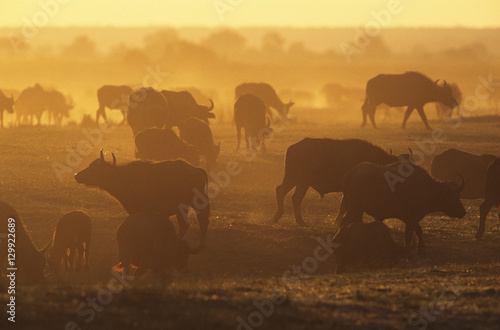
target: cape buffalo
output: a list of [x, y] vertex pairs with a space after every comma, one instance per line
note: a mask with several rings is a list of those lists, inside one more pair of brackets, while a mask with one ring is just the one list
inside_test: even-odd
[[53, 118], [55, 126], [61, 126], [63, 117], [68, 118], [69, 116], [69, 112], [74, 106], [73, 102], [71, 98], [67, 102], [65, 96], [57, 90], [52, 90], [54, 91], [49, 91], [45, 92], [45, 99], [48, 111], [49, 119], [49, 126]]
[[210, 172], [212, 168], [214, 168], [216, 164], [216, 160], [220, 152], [220, 141], [218, 145], [214, 145], [212, 132], [208, 124], [199, 119], [191, 117], [178, 126], [181, 139], [196, 147], [200, 156], [204, 156], [206, 164], [207, 172]]
[[363, 211], [379, 221], [389, 218], [398, 218], [406, 224], [405, 234], [406, 246], [410, 246], [414, 231], [418, 238], [418, 247], [420, 252], [424, 251], [425, 245], [422, 236], [422, 229], [419, 223], [426, 215], [432, 212], [443, 212], [450, 217], [461, 218], [465, 217], [465, 210], [459, 198], [461, 192], [464, 187], [463, 177], [461, 182], [450, 181], [440, 182], [435, 180], [421, 167], [405, 162], [399, 162], [388, 165], [369, 163], [361, 163], [344, 175], [342, 181], [343, 202], [346, 208], [346, 215], [341, 221], [341, 225], [358, 222], [362, 222]]
[[251, 94], [246, 94], [239, 97], [235, 103], [234, 108], [234, 119], [237, 131], [237, 151], [240, 147], [241, 133], [241, 128], [245, 128], [245, 139], [247, 148], [251, 147], [250, 146], [249, 142], [251, 142], [251, 146], [254, 150], [257, 146], [261, 146], [262, 150], [265, 150], [264, 138], [271, 133], [270, 122], [268, 119], [266, 125], [266, 107], [261, 99]]
[[112, 110], [116, 109], [122, 111], [123, 119], [122, 123], [124, 123], [127, 118], [127, 112], [129, 97], [132, 92], [132, 88], [128, 86], [124, 85], [119, 86], [111, 85], [104, 85], [98, 89], [97, 94], [99, 106], [96, 112], [96, 122], [98, 122], [101, 115], [106, 121], [107, 119], [105, 109], [106, 107]]
[[405, 248], [394, 242], [389, 228], [384, 224], [380, 222], [373, 222], [369, 223], [352, 223], [346, 226], [342, 226], [332, 240], [334, 247], [334, 253], [336, 257], [337, 264], [335, 272], [337, 274], [343, 272], [348, 266], [363, 265], [373, 265], [396, 262], [397, 260], [408, 256], [412, 248]]
[[0, 264], [1, 268], [0, 273], [6, 271], [9, 266], [7, 264], [8, 259], [12, 259], [14, 252], [9, 251], [8, 247], [8, 243], [15, 243], [15, 263], [13, 266], [19, 268], [17, 275], [25, 281], [35, 283], [44, 279], [45, 257], [45, 252], [48, 246], [41, 250], [37, 250], [34, 245], [31, 238], [27, 232], [23, 222], [14, 208], [6, 203], [0, 201], [0, 235], [3, 236], [0, 240]]
[[133, 132], [134, 137], [139, 132], [145, 129], [153, 127], [163, 127], [167, 122], [169, 111], [169, 107], [163, 95], [152, 88], [141, 88], [130, 95], [128, 110], [127, 120]]
[[101, 150], [100, 157], [95, 160], [85, 169], [75, 174], [75, 180], [90, 187], [97, 187], [106, 191], [120, 202], [129, 214], [142, 213], [160, 213], [168, 216], [176, 215], [179, 227], [179, 236], [183, 237], [189, 225], [188, 212], [190, 207], [195, 209], [202, 236], [206, 237], [209, 222], [210, 212], [209, 200], [207, 194], [208, 181], [206, 172], [202, 169], [196, 168], [181, 160], [171, 161], [165, 161], [157, 163], [135, 161], [125, 165], [117, 166], [116, 159], [113, 153], [113, 163], [109, 163], [104, 160], [103, 151]]
[[8, 113], [12, 113], [14, 112], [13, 108], [14, 102], [14, 98], [12, 95], [9, 99], [1, 90], [0, 93], [0, 127], [4, 128], [3, 127], [3, 115], [4, 109]]
[[251, 94], [256, 96], [260, 98], [264, 103], [266, 107], [266, 111], [272, 119], [272, 114], [271, 107], [278, 113], [280, 119], [283, 120], [287, 119], [288, 113], [290, 109], [295, 103], [291, 101], [286, 104], [282, 102], [276, 93], [273, 87], [266, 83], [242, 83], [236, 87], [235, 92], [235, 99], [236, 99], [245, 94]]
[[212, 111], [214, 107], [214, 102], [210, 99], [210, 107], [197, 104], [197, 103], [193, 97], [189, 92], [185, 91], [176, 92], [172, 91], [162, 90], [161, 93], [165, 98], [169, 106], [169, 116], [167, 122], [168, 126], [178, 126], [189, 118], [192, 117], [198, 118], [208, 124], [210, 118], [214, 119], [215, 115]]
[[74, 259], [76, 254], [77, 258], [76, 265], [76, 271], [80, 270], [83, 259], [85, 256], [85, 268], [89, 270], [89, 255], [91, 238], [92, 222], [89, 216], [85, 213], [81, 211], [74, 211], [64, 215], [58, 222], [54, 232], [52, 245], [48, 251], [48, 256], [47, 261], [52, 270], [57, 271], [62, 262], [67, 270], [74, 270]]
[[36, 86], [25, 88], [20, 94], [16, 101], [16, 115], [18, 124], [25, 124], [34, 125], [33, 117], [37, 118], [37, 125], [41, 125], [41, 119], [43, 112], [47, 109], [46, 94], [44, 89], [38, 84], [34, 85]]
[[[500, 159], [496, 158], [488, 167], [485, 181], [484, 192], [484, 200], [480, 206], [480, 221], [479, 226], [476, 233], [476, 239], [482, 239], [485, 229], [485, 221], [487, 216], [489, 212], [493, 206], [500, 208]], [[500, 211], [498, 214], [500, 220]]]
[[457, 172], [462, 174], [467, 183], [459, 198], [468, 199], [475, 199], [484, 197], [486, 177], [487, 169], [491, 162], [498, 158], [497, 157], [489, 154], [477, 155], [454, 149], [449, 149], [434, 157], [431, 166], [431, 173], [433, 177], [442, 180], [451, 180], [455, 178]]
[[197, 167], [200, 163], [199, 155], [197, 149], [193, 146], [182, 141], [171, 128], [148, 128], [138, 133], [135, 137], [136, 153], [136, 157], [143, 160], [153, 160], [158, 161], [167, 160], [182, 159]]
[[148, 270], [159, 271], [174, 268], [182, 272], [187, 272], [188, 260], [189, 255], [199, 253], [204, 247], [202, 239], [200, 246], [194, 248], [189, 246], [188, 242], [178, 236], [171, 222], [166, 216], [160, 214], [141, 213], [128, 216], [118, 229], [117, 234], [118, 251], [120, 263], [112, 268], [115, 270], [128, 273], [131, 267], [135, 266], [137, 269], [134, 275], [136, 278], [143, 274]]
[[[300, 225], [307, 225], [302, 219], [300, 205], [309, 187], [313, 188], [322, 196], [328, 193], [341, 191], [341, 176], [360, 163], [367, 161], [382, 164], [389, 164], [404, 159], [413, 161], [412, 155], [403, 155], [397, 156], [388, 154], [379, 147], [375, 146], [368, 142], [356, 139], [340, 140], [306, 138], [288, 148], [285, 157], [285, 165], [283, 183], [276, 188], [277, 209], [274, 216], [276, 222], [280, 219], [284, 211], [283, 203], [285, 195], [296, 186], [292, 199], [296, 222]], [[342, 204], [336, 221], [339, 221], [345, 211]]]
[[416, 109], [427, 129], [430, 129], [423, 107], [427, 102], [439, 102], [449, 107], [455, 108], [458, 104], [453, 95], [452, 89], [444, 82], [443, 86], [438, 85], [438, 81], [434, 82], [423, 74], [416, 72], [407, 72], [403, 74], [380, 74], [368, 81], [366, 87], [366, 97], [362, 109], [363, 117], [362, 128], [367, 124], [367, 116], [369, 116], [373, 127], [377, 128], [375, 121], [375, 111], [377, 106], [384, 103], [392, 107], [396, 107], [407, 106], [402, 125], [404, 129], [407, 121], [414, 109]]

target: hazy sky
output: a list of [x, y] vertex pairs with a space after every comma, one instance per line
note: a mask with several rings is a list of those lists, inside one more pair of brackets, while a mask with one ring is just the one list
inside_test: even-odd
[[[0, 0], [0, 26], [21, 26], [29, 22], [44, 26], [48, 25], [63, 26], [81, 26], [90, 25], [109, 26], [155, 26], [159, 25], [182, 26], [314, 26], [322, 27], [351, 26], [364, 26], [374, 19], [373, 13], [388, 12], [388, 8], [393, 8], [393, 13], [383, 18], [387, 27], [408, 26], [442, 26], [491, 27], [500, 26], [500, 1], [493, 0], [357, 0], [201, 0]], [[43, 13], [45, 3], [49, 15]]]

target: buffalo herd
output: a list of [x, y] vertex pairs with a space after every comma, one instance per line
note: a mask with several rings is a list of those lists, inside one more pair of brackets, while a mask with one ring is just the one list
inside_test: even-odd
[[[466, 213], [460, 199], [485, 198], [480, 207], [480, 223], [475, 237], [480, 240], [484, 234], [486, 216], [493, 206], [500, 206], [500, 160], [494, 155], [474, 155], [452, 148], [433, 158], [430, 173], [416, 164], [411, 150], [406, 154], [394, 155], [364, 140], [352, 139], [305, 138], [286, 149], [283, 182], [275, 188], [277, 207], [274, 216], [275, 223], [284, 215], [284, 197], [293, 189], [292, 201], [296, 224], [306, 226], [301, 214], [301, 204], [310, 186], [322, 196], [334, 192], [342, 192], [342, 199], [335, 223], [341, 227], [332, 241], [335, 248], [338, 273], [352, 265], [370, 263], [374, 261], [393, 261], [410, 255], [415, 245], [421, 255], [425, 250], [422, 228], [419, 223], [426, 215], [436, 212], [455, 218], [463, 218]], [[175, 269], [186, 272], [188, 256], [204, 250], [210, 221], [209, 180], [208, 175], [216, 166], [221, 145], [214, 142], [210, 120], [215, 119], [213, 100], [209, 105], [199, 104], [189, 92], [142, 88], [134, 90], [127, 86], [105, 85], [97, 91], [99, 107], [95, 119], [107, 119], [105, 108], [120, 110], [132, 131], [137, 161], [119, 165], [113, 152], [111, 161], [106, 161], [102, 149], [98, 158], [74, 176], [77, 183], [103, 190], [116, 199], [129, 215], [117, 231], [119, 262], [113, 269], [126, 273], [136, 268], [136, 275], [151, 270]], [[1, 223], [15, 219], [18, 223], [19, 263], [24, 263], [32, 280], [42, 278], [46, 254], [50, 268], [56, 270], [62, 265], [71, 270], [77, 255], [76, 270], [80, 269], [84, 256], [87, 269], [92, 225], [89, 216], [79, 211], [70, 213], [61, 218], [54, 233], [53, 242], [40, 251], [35, 248], [16, 211], [7, 204], [0, 202]], [[422, 106], [429, 102], [439, 102], [450, 108], [458, 106], [457, 95], [447, 82], [433, 81], [416, 71], [397, 75], [379, 75], [369, 80], [366, 86], [366, 98], [362, 107], [363, 127], [369, 120], [376, 129], [375, 110], [378, 105], [385, 104], [391, 107], [407, 106], [402, 128], [415, 108], [426, 127], [430, 128]], [[234, 121], [237, 132], [237, 151], [240, 147], [241, 129], [245, 130], [246, 147], [265, 151], [265, 141], [272, 132], [275, 120], [286, 120], [293, 102], [283, 103], [270, 85], [262, 83], [244, 83], [235, 88]], [[12, 113], [14, 105], [20, 122], [40, 123], [42, 113], [48, 109], [49, 117], [59, 123], [73, 106], [59, 91], [45, 91], [39, 84], [23, 90], [16, 100], [0, 92], [0, 109]], [[382, 223], [387, 218], [396, 218], [405, 223], [405, 248], [392, 241], [391, 230]], [[189, 213], [193, 210], [196, 215], [200, 231], [200, 241], [194, 248], [184, 237], [189, 225]], [[363, 223], [364, 213], [374, 218], [375, 222]], [[177, 218], [178, 231], [170, 221], [171, 215]], [[1, 255], [2, 264], [8, 256]]]

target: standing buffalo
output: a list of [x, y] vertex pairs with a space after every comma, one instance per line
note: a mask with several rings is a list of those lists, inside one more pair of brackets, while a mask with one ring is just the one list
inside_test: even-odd
[[245, 128], [245, 139], [247, 148], [251, 147], [255, 149], [257, 146], [261, 146], [262, 150], [265, 150], [264, 138], [271, 133], [270, 122], [268, 119], [266, 125], [266, 108], [263, 101], [259, 98], [251, 94], [246, 94], [239, 97], [235, 103], [234, 108], [234, 119], [237, 131], [237, 151], [240, 147], [241, 133], [241, 128]]
[[127, 120], [132, 129], [134, 136], [139, 132], [148, 128], [155, 127], [162, 127], [166, 124], [168, 117], [170, 111], [167, 102], [162, 94], [152, 88], [141, 88], [130, 95]]
[[12, 113], [14, 112], [13, 108], [14, 102], [14, 98], [12, 95], [9, 99], [1, 90], [0, 93], [0, 127], [4, 128], [3, 127], [3, 115], [4, 109], [8, 113]]
[[[480, 207], [480, 223], [476, 235], [476, 239], [481, 239], [484, 233], [485, 229], [485, 221], [488, 214], [492, 206], [497, 206], [495, 207], [500, 208], [500, 159], [496, 158], [488, 167], [485, 182], [484, 196], [484, 200]], [[500, 218], [500, 213], [498, 213], [498, 217]]]
[[216, 160], [220, 152], [220, 141], [218, 145], [214, 145], [212, 133], [210, 127], [206, 123], [199, 119], [191, 117], [179, 125], [180, 136], [182, 140], [196, 147], [200, 156], [204, 156], [206, 164], [207, 172], [210, 172], [212, 168], [216, 166]]
[[210, 118], [214, 119], [215, 115], [212, 111], [214, 107], [214, 103], [210, 99], [210, 107], [197, 104], [197, 103], [193, 97], [189, 92], [185, 91], [176, 92], [172, 91], [162, 90], [161, 93], [165, 98], [169, 107], [169, 116], [167, 122], [168, 126], [178, 126], [189, 118], [192, 117], [198, 118], [208, 124]]
[[[389, 164], [402, 159], [412, 160], [412, 155], [405, 155], [395, 156], [387, 153], [379, 147], [373, 145], [368, 142], [356, 139], [341, 140], [325, 139], [316, 139], [306, 138], [288, 148], [285, 157], [285, 171], [282, 184], [276, 187], [277, 209], [274, 216], [276, 222], [280, 219], [284, 211], [283, 203], [285, 195], [296, 186], [292, 199], [297, 225], [307, 225], [302, 219], [300, 205], [309, 187], [313, 188], [322, 196], [328, 193], [341, 191], [341, 178], [348, 171], [363, 161], [382, 164]], [[341, 218], [344, 212], [342, 204], [337, 219]]]
[[105, 85], [98, 89], [97, 94], [98, 101], [99, 107], [96, 112], [96, 122], [98, 122], [101, 115], [106, 121], [107, 119], [105, 108], [107, 107], [111, 110], [117, 109], [121, 111], [123, 116], [122, 124], [127, 118], [127, 112], [129, 97], [132, 92], [132, 88], [128, 86], [124, 85], [119, 86], [111, 85]]
[[417, 72], [407, 72], [403, 74], [381, 74], [369, 80], [366, 87], [366, 97], [362, 107], [363, 117], [362, 128], [367, 124], [367, 116], [369, 116], [373, 127], [377, 128], [375, 121], [375, 111], [377, 106], [384, 103], [391, 107], [396, 107], [407, 106], [402, 125], [404, 129], [407, 121], [414, 109], [416, 109], [427, 129], [430, 129], [423, 107], [426, 103], [433, 102], [439, 102], [449, 107], [455, 108], [458, 104], [453, 95], [452, 89], [444, 82], [443, 86], [438, 85], [438, 81], [434, 82], [430, 79], [422, 74]]
[[488, 167], [497, 157], [489, 154], [477, 155], [454, 149], [449, 149], [434, 157], [431, 166], [431, 173], [433, 177], [442, 180], [451, 180], [456, 177], [457, 172], [462, 174], [467, 184], [461, 193], [460, 198], [467, 199], [475, 199], [484, 197], [486, 177]]
[[182, 141], [171, 128], [149, 128], [139, 132], [135, 137], [136, 153], [137, 158], [145, 160], [156, 160], [154, 161], [171, 160], [181, 158], [197, 167], [200, 163], [199, 155], [197, 149], [193, 146]]
[[342, 226], [332, 240], [334, 247], [334, 251], [337, 263], [335, 274], [342, 273], [348, 266], [365, 265], [374, 265], [394, 262], [409, 255], [412, 247], [405, 248], [394, 242], [389, 228], [384, 224], [380, 222], [372, 222], [370, 223], [352, 223], [346, 226]]
[[183, 237], [189, 226], [188, 211], [190, 206], [195, 209], [202, 236], [205, 240], [208, 227], [210, 214], [210, 207], [207, 193], [208, 181], [206, 172], [202, 169], [196, 168], [181, 160], [154, 163], [138, 161], [117, 167], [114, 153], [112, 164], [106, 162], [101, 149], [100, 157], [93, 161], [88, 167], [75, 175], [75, 180], [88, 186], [101, 188], [117, 199], [129, 214], [142, 213], [159, 213], [169, 216], [176, 215], [179, 227], [179, 237]]
[[199, 246], [194, 248], [189, 246], [188, 242], [177, 235], [173, 225], [167, 217], [160, 214], [140, 213], [128, 216], [118, 229], [117, 234], [118, 251], [120, 263], [112, 268], [117, 271], [123, 271], [124, 274], [128, 273], [132, 266], [138, 267], [134, 275], [136, 278], [140, 276], [150, 269], [158, 272], [167, 269], [175, 268], [179, 271], [183, 272], [187, 272], [188, 260], [189, 255], [199, 253], [204, 248], [203, 239]]
[[235, 97], [236, 99], [245, 94], [251, 94], [256, 96], [260, 98], [264, 103], [266, 107], [266, 111], [272, 119], [272, 114], [271, 107], [279, 114], [279, 119], [283, 120], [287, 119], [288, 113], [290, 109], [294, 104], [291, 100], [289, 103], [285, 104], [280, 100], [273, 87], [266, 83], [242, 83], [236, 87], [235, 92]]
[[20, 124], [25, 124], [34, 125], [33, 117], [37, 118], [37, 125], [41, 125], [41, 119], [43, 112], [47, 109], [46, 94], [43, 88], [38, 84], [34, 85], [36, 86], [25, 88], [20, 94], [16, 102], [16, 113], [18, 126]]
[[[6, 203], [0, 201], [0, 233], [2, 237], [0, 240], [0, 274], [8, 269], [7, 259], [15, 259], [15, 267], [19, 268], [17, 275], [28, 282], [38, 282], [44, 279], [45, 257], [45, 251], [48, 246], [42, 250], [37, 250], [34, 245], [31, 238], [27, 232], [21, 219], [15, 209]], [[8, 248], [8, 243], [15, 243], [15, 257]]]
[[49, 118], [49, 126], [51, 123], [51, 119], [53, 119], [56, 126], [61, 126], [63, 117], [69, 118], [69, 110], [73, 109], [74, 106], [71, 97], [68, 103], [65, 97], [61, 92], [54, 90], [45, 92], [45, 99], [47, 106]]
[[459, 198], [464, 185], [463, 177], [460, 183], [453, 181], [438, 182], [434, 179], [423, 169], [407, 162], [399, 162], [388, 165], [383, 165], [371, 163], [362, 163], [345, 174], [342, 179], [343, 202], [347, 212], [345, 217], [341, 220], [341, 225], [346, 225], [350, 223], [362, 222], [364, 212], [379, 221], [389, 218], [398, 218], [406, 224], [405, 234], [406, 246], [410, 246], [414, 231], [418, 238], [418, 250], [423, 253], [425, 245], [422, 236], [422, 229], [419, 223], [426, 215], [432, 212], [443, 212], [450, 217], [463, 218], [465, 214], [465, 210]]

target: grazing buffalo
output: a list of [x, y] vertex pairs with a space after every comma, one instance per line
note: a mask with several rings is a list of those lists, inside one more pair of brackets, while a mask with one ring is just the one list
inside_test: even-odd
[[127, 110], [129, 102], [129, 97], [132, 92], [132, 88], [128, 86], [124, 85], [119, 86], [111, 85], [104, 85], [97, 90], [97, 95], [99, 106], [96, 112], [96, 123], [102, 115], [105, 121], [107, 118], [105, 110], [106, 107], [112, 110], [119, 110], [122, 112], [123, 118], [122, 124], [127, 118]]
[[416, 72], [407, 72], [403, 74], [381, 74], [369, 80], [366, 87], [366, 97], [362, 109], [363, 117], [362, 128], [367, 124], [367, 116], [369, 116], [373, 127], [376, 128], [375, 117], [375, 111], [377, 106], [383, 103], [391, 107], [396, 107], [407, 106], [402, 125], [404, 129], [407, 121], [414, 109], [416, 109], [427, 129], [430, 129], [423, 107], [426, 103], [433, 102], [439, 102], [449, 107], [455, 108], [458, 104], [453, 95], [452, 89], [444, 82], [443, 86], [438, 85], [438, 81], [434, 82], [423, 74]]
[[178, 126], [189, 118], [192, 117], [198, 118], [208, 124], [210, 118], [214, 119], [215, 115], [212, 111], [214, 107], [214, 103], [210, 99], [210, 107], [198, 104], [190, 93], [186, 91], [176, 92], [172, 91], [162, 90], [161, 93], [165, 98], [169, 106], [169, 116], [167, 121], [167, 125], [172, 126]]
[[37, 125], [41, 125], [41, 119], [43, 112], [47, 109], [46, 94], [45, 90], [38, 84], [34, 85], [36, 86], [25, 88], [20, 94], [16, 101], [16, 113], [18, 126], [20, 124], [26, 124], [33, 125], [34, 121], [34, 116], [37, 120]]
[[128, 216], [118, 229], [117, 234], [117, 238], [119, 258], [120, 263], [112, 268], [116, 271], [122, 271], [125, 275], [133, 266], [137, 269], [134, 275], [136, 278], [140, 276], [150, 269], [157, 272], [174, 268], [182, 272], [187, 272], [188, 267], [188, 258], [190, 254], [198, 254], [204, 247], [203, 239], [198, 247], [192, 247], [183, 239], [177, 235], [174, 227], [167, 216], [159, 214], [143, 213]]
[[362, 222], [364, 212], [379, 221], [389, 218], [398, 218], [406, 224], [405, 234], [406, 246], [410, 246], [414, 231], [418, 238], [418, 247], [420, 252], [424, 251], [425, 245], [422, 236], [422, 229], [419, 223], [427, 214], [434, 212], [443, 212], [450, 217], [461, 218], [465, 217], [465, 210], [459, 197], [464, 185], [463, 177], [461, 182], [451, 181], [440, 182], [435, 180], [422, 168], [407, 162], [399, 162], [388, 165], [369, 163], [362, 163], [346, 173], [342, 179], [343, 202], [346, 208], [346, 215], [341, 221], [341, 225], [346, 225], [350, 223]]
[[[485, 229], [485, 221], [488, 214], [493, 205], [500, 209], [500, 159], [496, 158], [488, 167], [485, 182], [484, 196], [484, 200], [480, 207], [480, 223], [476, 235], [476, 239], [481, 239], [484, 233]], [[497, 214], [500, 220], [500, 213]]]
[[101, 149], [100, 157], [93, 161], [88, 167], [75, 175], [75, 180], [90, 187], [97, 187], [106, 191], [120, 202], [129, 214], [142, 213], [159, 213], [169, 216], [176, 215], [179, 226], [179, 237], [183, 237], [189, 225], [188, 212], [190, 206], [195, 209], [202, 236], [205, 240], [209, 222], [210, 212], [209, 200], [207, 195], [208, 181], [206, 172], [202, 169], [196, 168], [181, 160], [160, 162], [156, 163], [137, 161], [125, 165], [117, 166], [114, 154], [112, 164], [105, 161]]
[[0, 127], [4, 128], [3, 127], [3, 115], [4, 109], [8, 113], [12, 113], [14, 112], [13, 108], [14, 102], [14, 98], [12, 95], [10, 98], [5, 95], [1, 90], [0, 92]]
[[264, 103], [266, 107], [266, 111], [272, 119], [272, 114], [271, 107], [275, 110], [279, 116], [279, 119], [283, 120], [287, 119], [288, 113], [290, 109], [295, 103], [291, 101], [286, 104], [282, 102], [276, 93], [273, 87], [266, 83], [242, 83], [236, 87], [235, 92], [235, 99], [237, 99], [241, 96], [245, 94], [251, 94], [256, 96], [260, 98]]
[[[49, 246], [40, 251], [36, 249], [21, 219], [15, 209], [6, 203], [0, 201], [0, 256], [0, 273], [6, 271], [9, 266], [7, 264], [8, 259], [15, 259], [15, 265], [18, 269], [17, 276], [22, 279], [33, 283], [39, 282], [44, 279], [45, 257], [45, 251]], [[8, 247], [8, 243], [14, 243], [15, 247], [15, 252], [9, 251]]]
[[264, 138], [271, 133], [270, 122], [268, 119], [266, 125], [266, 108], [263, 101], [258, 97], [251, 94], [246, 94], [239, 97], [235, 103], [234, 108], [234, 119], [237, 131], [237, 151], [240, 147], [241, 133], [241, 128], [245, 128], [245, 139], [247, 148], [250, 147], [249, 141], [251, 142], [251, 146], [254, 150], [257, 146], [261, 146], [262, 150], [265, 150]]
[[155, 127], [163, 127], [167, 122], [169, 111], [169, 107], [163, 95], [152, 88], [142, 88], [133, 92], [130, 96], [127, 120], [132, 129], [134, 136], [139, 132], [148, 128]]
[[352, 223], [346, 226], [342, 226], [332, 240], [337, 263], [335, 274], [342, 273], [348, 266], [367, 265], [376, 265], [396, 262], [400, 259], [408, 256], [411, 248], [405, 248], [394, 242], [389, 228], [381, 222], [372, 222], [370, 223]]
[[[447, 85], [451, 88], [453, 97], [457, 101], [456, 112], [457, 116], [462, 116], [461, 109], [461, 105], [463, 98], [462, 93], [460, 89], [456, 83], [448, 83]], [[435, 104], [437, 116], [442, 119], [448, 119], [452, 117], [454, 108], [439, 102], [436, 102]]]
[[[356, 139], [341, 140], [325, 139], [316, 139], [306, 138], [288, 148], [285, 157], [285, 171], [282, 184], [276, 187], [277, 209], [273, 219], [277, 222], [284, 213], [283, 201], [286, 194], [296, 186], [292, 199], [297, 225], [307, 225], [302, 219], [300, 205], [309, 187], [313, 188], [322, 196], [328, 193], [341, 191], [341, 178], [348, 171], [364, 161], [382, 164], [390, 164], [400, 159], [413, 160], [411, 155], [404, 155], [396, 156], [387, 153], [379, 147], [373, 145], [368, 142]], [[342, 204], [336, 221], [341, 219], [344, 212]]]
[[67, 270], [75, 270], [74, 259], [77, 255], [76, 270], [79, 271], [83, 262], [85, 256], [85, 268], [89, 270], [89, 255], [91, 238], [92, 222], [89, 216], [85, 213], [81, 211], [74, 211], [64, 215], [58, 222], [54, 232], [52, 246], [49, 248], [47, 261], [51, 269], [55, 271], [59, 269], [62, 262]]
[[199, 119], [191, 117], [180, 125], [179, 126], [180, 135], [181, 139], [196, 147], [200, 156], [204, 156], [206, 164], [207, 172], [209, 172], [215, 167], [217, 158], [220, 152], [220, 141], [218, 145], [214, 145], [212, 132], [210, 128], [206, 123]]
[[61, 126], [63, 117], [68, 118], [69, 116], [69, 112], [74, 106], [73, 102], [71, 98], [67, 102], [65, 96], [57, 90], [52, 90], [54, 91], [49, 91], [45, 92], [45, 98], [49, 116], [49, 126], [51, 123], [52, 118], [56, 126]]
[[136, 158], [144, 160], [153, 160], [158, 161], [167, 160], [182, 159], [197, 167], [200, 163], [199, 155], [197, 149], [193, 146], [182, 141], [171, 128], [149, 128], [140, 132], [135, 136], [136, 154]]
[[498, 158], [497, 157], [489, 154], [477, 155], [454, 149], [449, 149], [434, 157], [431, 166], [431, 173], [433, 177], [442, 180], [451, 180], [456, 178], [457, 172], [462, 174], [467, 183], [459, 198], [466, 199], [475, 199], [484, 197], [487, 169], [491, 162]]

